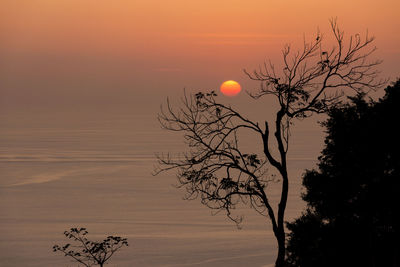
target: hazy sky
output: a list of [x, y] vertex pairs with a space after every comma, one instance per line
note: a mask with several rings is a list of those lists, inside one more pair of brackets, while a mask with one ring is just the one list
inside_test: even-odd
[[[231, 229], [235, 227], [224, 219], [209, 216], [209, 211], [197, 202], [182, 202], [183, 193], [170, 185], [175, 183], [174, 172], [153, 178], [155, 153], [183, 151], [182, 137], [161, 129], [155, 117], [166, 97], [181, 95], [183, 90], [217, 89], [224, 80], [237, 80], [245, 91], [260, 86], [243, 75], [243, 67], [251, 71], [269, 58], [278, 65], [281, 61], [281, 48], [291, 42], [295, 51], [302, 48], [303, 38], [314, 41], [318, 28], [329, 39], [329, 18], [336, 17], [346, 37], [356, 33], [375, 35], [378, 49], [372, 57], [385, 60], [380, 67], [384, 77], [400, 78], [400, 37], [399, 0], [130, 0], [0, 0], [0, 150], [3, 154], [3, 183], [23, 185], [2, 188], [0, 206], [2, 216], [0, 249], [3, 253], [2, 262], [12, 261], [11, 266], [24, 266], [24, 262], [45, 266], [55, 266], [50, 249], [59, 233], [83, 221], [87, 227], [98, 233], [119, 231], [133, 243], [118, 266], [139, 262], [139, 266], [158, 266], [170, 260], [171, 264], [216, 259], [215, 266], [238, 251], [253, 261], [272, 263], [275, 243], [269, 227], [260, 216], [260, 223], [250, 218], [245, 224], [257, 230], [248, 235]], [[299, 177], [305, 168], [312, 168], [322, 145], [322, 130], [315, 121], [307, 120], [295, 126], [289, 158], [289, 172], [292, 178]], [[251, 113], [251, 120], [261, 121], [273, 115], [268, 109], [272, 106], [264, 101], [250, 101], [245, 93], [233, 98], [223, 98], [239, 104], [241, 114]], [[299, 201], [300, 179], [293, 179], [286, 219], [299, 214], [304, 203]], [[245, 146], [252, 151], [259, 146], [256, 139], [243, 138]], [[230, 262], [241, 264], [236, 255]], [[271, 190], [272, 199], [277, 195]]]
[[[364, 34], [366, 30], [377, 38], [375, 44], [378, 48], [375, 56], [384, 60], [381, 68], [384, 75], [394, 79], [399, 76], [400, 43], [398, 11], [400, 7], [399, 0], [340, 0], [336, 1], [308, 0], [303, 1], [289, 0], [134, 0], [0, 0], [0, 104], [3, 109], [9, 108], [22, 109], [29, 107], [67, 108], [79, 106], [105, 106], [109, 107], [133, 104], [142, 104], [155, 96], [163, 98], [168, 95], [182, 92], [183, 88], [217, 88], [224, 80], [233, 79], [239, 81], [246, 90], [255, 85], [246, 78], [241, 69], [253, 69], [270, 57], [275, 62], [279, 62], [281, 48], [288, 42], [301, 49], [303, 36], [312, 39], [318, 28], [328, 36], [329, 30], [329, 18], [336, 17], [347, 36], [358, 32]], [[158, 103], [160, 98], [154, 98], [154, 103]]]

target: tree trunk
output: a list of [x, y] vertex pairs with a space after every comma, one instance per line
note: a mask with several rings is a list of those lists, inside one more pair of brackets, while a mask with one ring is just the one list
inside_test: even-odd
[[[277, 114], [276, 123], [275, 137], [278, 145], [278, 149], [280, 154], [280, 161], [276, 160], [272, 155], [269, 148], [269, 131], [268, 122], [265, 122], [265, 131], [262, 137], [263, 137], [264, 153], [271, 164], [274, 167], [278, 170], [282, 177], [282, 181], [281, 196], [280, 201], [278, 206], [277, 217], [276, 222], [273, 210], [269, 211], [273, 227], [274, 234], [276, 238], [278, 245], [278, 253], [277, 258], [275, 263], [275, 267], [283, 267], [285, 264], [285, 237], [284, 218], [287, 201], [288, 196], [289, 184], [286, 161], [286, 152], [283, 140], [282, 139], [282, 131], [281, 124], [285, 111], [283, 106]], [[268, 200], [265, 198], [264, 202], [267, 204]], [[268, 209], [271, 206], [266, 205]]]
[[278, 242], [278, 253], [275, 264], [275, 267], [281, 267], [285, 266], [285, 236], [284, 229], [278, 229], [279, 232], [276, 237]]
[[282, 176], [282, 180], [281, 197], [278, 207], [277, 222], [277, 232], [276, 236], [278, 243], [278, 253], [277, 258], [275, 263], [275, 267], [283, 267], [285, 264], [285, 233], [284, 218], [286, 207], [288, 195], [289, 185], [288, 175], [287, 171], [286, 152], [284, 144], [282, 138], [282, 132], [281, 123], [285, 113], [283, 106], [277, 114], [276, 125], [276, 130], [275, 135], [278, 145], [279, 152], [281, 157], [280, 165], [278, 170]]
[[284, 218], [287, 201], [288, 195], [288, 190], [289, 188], [287, 172], [286, 167], [286, 163], [285, 163], [283, 171], [281, 172], [283, 180], [282, 185], [281, 200], [279, 204], [277, 220], [277, 232], [276, 237], [278, 244], [278, 253], [275, 265], [275, 267], [283, 267], [285, 264], [285, 233]]

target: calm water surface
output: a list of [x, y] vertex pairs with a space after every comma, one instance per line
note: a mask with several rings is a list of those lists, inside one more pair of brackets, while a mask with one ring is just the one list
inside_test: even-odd
[[[241, 231], [222, 214], [211, 216], [209, 210], [196, 201], [182, 201], [183, 192], [173, 187], [175, 177], [173, 172], [152, 176], [155, 163], [155, 154], [159, 152], [177, 152], [183, 149], [181, 137], [160, 129], [156, 117], [156, 113], [143, 115], [118, 112], [101, 114], [92, 112], [55, 114], [40, 112], [17, 112], [0, 115], [0, 154], [0, 266], [77, 266], [65, 258], [50, 251], [54, 243], [64, 244], [63, 231], [73, 227], [87, 227], [91, 237], [100, 239], [107, 235], [119, 235], [128, 238], [130, 246], [114, 256], [109, 266], [241, 266], [268, 266], [273, 263], [275, 255], [275, 242], [268, 220], [244, 208], [245, 220]], [[287, 214], [287, 219], [297, 216], [305, 205], [300, 199], [300, 176], [304, 169], [313, 167], [321, 147], [322, 133], [314, 122], [304, 122], [294, 130], [290, 156], [291, 192]], [[277, 191], [272, 187], [272, 196], [277, 196]]]

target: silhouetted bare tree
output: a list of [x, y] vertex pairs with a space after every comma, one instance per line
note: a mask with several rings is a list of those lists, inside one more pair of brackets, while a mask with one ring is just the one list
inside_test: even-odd
[[63, 246], [55, 245], [53, 247], [54, 252], [60, 251], [66, 256], [73, 258], [76, 262], [80, 263], [87, 267], [98, 265], [103, 267], [106, 262], [114, 255], [114, 253], [124, 246], [128, 246], [128, 242], [126, 238], [122, 238], [117, 236], [109, 236], [101, 242], [92, 241], [87, 239], [86, 236], [88, 233], [85, 228], [72, 228], [68, 231], [64, 231], [64, 235], [71, 240], [75, 241], [75, 244], [68, 243]]
[[[175, 111], [168, 100], [166, 108], [162, 108], [159, 117], [162, 127], [168, 130], [182, 132], [190, 150], [178, 157], [163, 155], [159, 157], [159, 166], [156, 173], [177, 168], [179, 185], [187, 190], [186, 199], [200, 198], [201, 203], [215, 210], [225, 210], [229, 218], [240, 224], [241, 217], [233, 217], [230, 212], [240, 203], [249, 203], [253, 209], [270, 219], [273, 231], [278, 243], [277, 267], [284, 266], [285, 256], [285, 237], [284, 218], [288, 195], [289, 185], [287, 162], [287, 154], [292, 120], [308, 117], [316, 113], [324, 113], [342, 100], [346, 89], [351, 89], [356, 93], [377, 88], [383, 85], [386, 81], [376, 80], [378, 73], [374, 68], [381, 62], [367, 60], [376, 48], [371, 46], [374, 38], [367, 35], [363, 38], [357, 33], [344, 45], [344, 35], [333, 18], [330, 22], [336, 46], [327, 51], [323, 45], [323, 36], [318, 33], [314, 40], [308, 43], [304, 42], [303, 49], [293, 54], [289, 45], [283, 49], [283, 69], [278, 73], [270, 62], [252, 73], [245, 71], [250, 79], [261, 82], [261, 87], [257, 92], [249, 94], [255, 99], [268, 95], [275, 96], [279, 104], [271, 135], [270, 125], [266, 120], [263, 126], [243, 116], [240, 112], [229, 106], [217, 101], [215, 92], [186, 95], [182, 98], [182, 106]], [[245, 153], [239, 144], [239, 131], [246, 131], [256, 133], [265, 154]], [[274, 179], [267, 171], [268, 165], [274, 168], [280, 173], [281, 191], [278, 208], [272, 207], [266, 185]]]

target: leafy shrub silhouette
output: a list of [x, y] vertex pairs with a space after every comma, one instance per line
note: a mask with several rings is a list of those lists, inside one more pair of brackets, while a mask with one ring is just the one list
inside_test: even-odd
[[58, 245], [53, 245], [53, 252], [62, 252], [66, 256], [71, 257], [75, 261], [80, 263], [87, 267], [98, 265], [102, 267], [114, 254], [117, 251], [124, 246], [128, 246], [128, 242], [126, 238], [122, 238], [118, 236], [109, 236], [101, 242], [92, 241], [87, 238], [88, 231], [84, 228], [72, 228], [68, 231], [65, 231], [64, 234], [67, 238], [75, 242], [73, 243], [68, 243], [62, 246]]
[[400, 142], [397, 123], [400, 113], [400, 79], [391, 86], [387, 86], [385, 96], [377, 102], [365, 100], [365, 95], [352, 98], [352, 103], [331, 109], [329, 113], [329, 118], [324, 124], [327, 130], [326, 144], [319, 161], [318, 170], [308, 170], [302, 179], [306, 190], [302, 198], [307, 202], [308, 207], [304, 214], [288, 225], [290, 232], [288, 242], [288, 261], [294, 266], [305, 267], [322, 266], [361, 266], [374, 267], [383, 266], [388, 267], [399, 266], [400, 245], [398, 241], [400, 221], [399, 209], [400, 181]]

